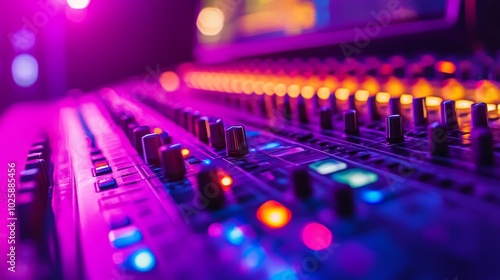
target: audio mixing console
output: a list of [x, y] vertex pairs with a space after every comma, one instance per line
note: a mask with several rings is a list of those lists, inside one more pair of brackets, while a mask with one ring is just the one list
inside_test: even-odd
[[[383, 63], [375, 59], [338, 61], [334, 59], [252, 60], [220, 65], [184, 65], [176, 72], [161, 76], [157, 89], [143, 90], [141, 78], [80, 96], [73, 96], [47, 107], [58, 118], [42, 123], [25, 124], [28, 131], [44, 131], [42, 139], [11, 139], [20, 142], [30, 140], [23, 155], [12, 155], [20, 168], [17, 206], [23, 262], [37, 267], [36, 271], [26, 270], [24, 279], [432, 279], [495, 279], [499, 278], [500, 226], [500, 152], [499, 91], [500, 68], [490, 60], [437, 61], [431, 56], [410, 60], [397, 56]], [[174, 78], [177, 74], [182, 79], [179, 86]]]

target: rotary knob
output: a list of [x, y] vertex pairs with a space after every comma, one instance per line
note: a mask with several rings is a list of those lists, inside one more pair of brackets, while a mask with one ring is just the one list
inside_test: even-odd
[[197, 132], [199, 140], [204, 143], [209, 145], [210, 135], [209, 125], [209, 121], [208, 117], [201, 117], [197, 122], [198, 128]]
[[359, 128], [357, 120], [357, 116], [356, 111], [352, 110], [348, 110], [343, 113], [344, 125], [344, 129], [345, 133], [351, 135], [355, 135], [359, 134]]
[[143, 155], [143, 149], [142, 138], [146, 135], [151, 133], [149, 126], [137, 126], [133, 131], [132, 137], [133, 145], [136, 150], [139, 154], [139, 155]]
[[210, 165], [203, 166], [197, 175], [198, 192], [201, 197], [205, 198], [208, 202], [207, 207], [213, 210], [219, 209], [223, 207], [225, 202], [225, 196], [224, 191], [220, 182], [218, 175], [218, 168], [212, 164], [208, 164]]
[[182, 154], [182, 149], [180, 144], [175, 144], [173, 145], [160, 147], [159, 151], [160, 161], [164, 177], [170, 181], [178, 181], [183, 179], [186, 174], [186, 168]]
[[226, 148], [226, 144], [225, 135], [224, 125], [221, 119], [217, 119], [209, 124], [210, 130], [210, 142], [212, 147], [216, 149], [222, 149]]
[[401, 116], [399, 115], [391, 115], [387, 117], [386, 122], [386, 139], [388, 143], [394, 144], [404, 142], [403, 120]]
[[487, 128], [477, 128], [472, 130], [471, 138], [472, 150], [475, 162], [477, 167], [486, 166], [494, 166], [494, 144], [492, 135], [491, 131]]
[[448, 129], [453, 130], [458, 129], [458, 120], [456, 110], [455, 101], [451, 100], [446, 100], [441, 103], [441, 121]]
[[436, 121], [429, 126], [428, 130], [429, 154], [432, 156], [438, 156], [443, 157], [447, 156], [449, 151], [448, 144], [447, 127], [445, 124], [441, 124]]
[[475, 128], [485, 128], [489, 127], [488, 114], [487, 104], [483, 102], [478, 103], [474, 104], [471, 107], [471, 119], [472, 127]]
[[332, 110], [326, 107], [322, 107], [320, 111], [320, 123], [321, 129], [330, 130], [334, 129], [333, 128], [332, 115]]
[[246, 136], [245, 130], [243, 126], [230, 126], [226, 131], [226, 148], [227, 156], [234, 157], [241, 157], [247, 155], [249, 152]]
[[313, 192], [312, 184], [311, 183], [309, 174], [306, 168], [301, 167], [297, 167], [292, 170], [291, 175], [291, 181], [293, 185], [293, 190], [295, 194], [296, 197], [301, 198], [306, 198], [311, 196]]
[[160, 164], [160, 160], [158, 151], [161, 146], [163, 145], [159, 134], [151, 133], [153, 134], [148, 134], [142, 137], [143, 156], [144, 160], [147, 164], [154, 165], [156, 166]]
[[337, 215], [341, 217], [349, 217], [353, 216], [355, 212], [355, 208], [354, 191], [349, 185], [345, 184], [340, 184], [335, 186], [334, 193], [334, 208]]
[[428, 122], [428, 113], [426, 105], [426, 99], [424, 98], [414, 98], [412, 104], [412, 109], [414, 125], [417, 126], [426, 126]]

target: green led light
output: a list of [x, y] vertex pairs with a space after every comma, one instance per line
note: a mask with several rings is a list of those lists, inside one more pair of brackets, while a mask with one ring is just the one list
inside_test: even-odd
[[378, 175], [372, 172], [357, 168], [352, 169], [337, 173], [331, 176], [334, 180], [340, 183], [346, 184], [353, 188], [357, 188], [362, 187], [375, 182], [378, 180]]
[[333, 173], [347, 168], [347, 167], [346, 163], [331, 159], [330, 159], [318, 162], [309, 165], [309, 167], [318, 173], [322, 175], [325, 175]]

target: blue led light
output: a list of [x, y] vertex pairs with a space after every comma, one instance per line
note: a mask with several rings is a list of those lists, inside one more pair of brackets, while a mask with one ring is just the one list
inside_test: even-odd
[[143, 272], [147, 272], [153, 269], [154, 268], [156, 264], [156, 260], [153, 254], [150, 250], [146, 249], [142, 249], [138, 251], [131, 255], [130, 259], [132, 268], [138, 271]]
[[260, 135], [260, 132], [256, 131], [246, 131], [246, 136], [250, 138], [251, 137], [256, 137]]
[[256, 268], [260, 266], [265, 258], [265, 254], [261, 248], [257, 247], [249, 247], [244, 253], [244, 262], [248, 268]]
[[243, 243], [244, 239], [244, 235], [242, 231], [237, 227], [231, 229], [230, 230], [229, 228], [226, 234], [227, 239], [231, 244], [236, 245], [240, 245]]
[[384, 196], [382, 192], [373, 190], [368, 190], [370, 191], [363, 192], [361, 195], [362, 200], [366, 202], [366, 203], [375, 204], [379, 203], [383, 200]]
[[204, 164], [208, 165], [212, 163], [213, 162], [209, 159], [205, 159], [204, 161], [203, 159], [203, 164]]
[[110, 240], [116, 248], [123, 248], [131, 245], [137, 243], [142, 240], [142, 236], [139, 230], [135, 227], [125, 227], [127, 228], [123, 228], [111, 231], [109, 235]]

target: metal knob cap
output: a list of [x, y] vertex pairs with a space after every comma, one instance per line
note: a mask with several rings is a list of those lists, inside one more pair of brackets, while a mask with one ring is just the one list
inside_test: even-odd
[[184, 179], [186, 172], [186, 168], [182, 154], [182, 149], [180, 144], [175, 144], [168, 146], [163, 146], [159, 148], [160, 161], [164, 177], [170, 181], [178, 181]]
[[331, 109], [330, 109], [326, 107], [322, 107], [320, 111], [320, 125], [321, 129], [330, 130], [334, 129], [333, 128], [332, 115], [333, 115]]
[[132, 141], [134, 143], [132, 143], [134, 147], [139, 154], [139, 155], [143, 155], [143, 151], [142, 138], [144, 136], [151, 133], [149, 126], [138, 126], [133, 130]]
[[471, 107], [471, 123], [473, 128], [485, 128], [489, 127], [488, 114], [487, 104], [483, 102], [478, 103], [474, 104]]
[[412, 109], [414, 125], [417, 126], [426, 126], [428, 122], [428, 113], [426, 105], [426, 99], [424, 98], [414, 98], [413, 101], [412, 105]]
[[335, 186], [334, 193], [334, 209], [337, 215], [341, 217], [352, 217], [355, 213], [355, 208], [354, 191], [349, 185], [345, 184], [340, 184]]
[[209, 144], [210, 136], [209, 121], [208, 117], [201, 117], [197, 122], [198, 129], [197, 131], [198, 137], [200, 141], [206, 144]]
[[474, 160], [477, 166], [494, 166], [494, 143], [491, 131], [487, 128], [477, 128], [472, 130], [471, 141]]
[[372, 121], [379, 121], [381, 118], [381, 116], [378, 110], [378, 108], [376, 98], [375, 96], [369, 96], [367, 100], [367, 106], [369, 119]]
[[199, 196], [201, 196], [203, 201], [207, 201], [207, 207], [214, 210], [219, 209], [223, 207], [225, 202], [225, 194], [219, 179], [218, 174], [218, 168], [212, 164], [208, 164], [210, 165], [203, 166], [197, 175], [198, 192]]
[[297, 107], [298, 115], [300, 123], [306, 124], [309, 123], [309, 120], [307, 107], [305, 99], [301, 96], [299, 96], [297, 100]]
[[163, 145], [159, 134], [151, 133], [153, 134], [148, 134], [142, 137], [143, 155], [144, 160], [147, 164], [154, 165], [159, 165], [160, 163], [159, 153], [158, 152], [160, 147]]
[[439, 156], [443, 157], [447, 156], [449, 151], [448, 144], [447, 127], [445, 124], [441, 124], [437, 122], [433, 122], [428, 128], [429, 155], [434, 156]]
[[224, 125], [221, 119], [217, 119], [209, 124], [210, 130], [210, 142], [212, 147], [216, 149], [222, 149], [226, 148], [226, 144], [225, 135]]
[[456, 111], [455, 101], [451, 100], [446, 100], [441, 103], [441, 123], [445, 125], [448, 129], [453, 130], [458, 129], [458, 120], [457, 116]]
[[391, 97], [389, 101], [389, 114], [392, 115], [401, 115], [402, 112], [401, 107], [401, 101], [400, 97]]
[[391, 115], [387, 117], [386, 122], [386, 139], [388, 143], [394, 144], [404, 142], [403, 120], [401, 116], [399, 115]]
[[246, 136], [245, 130], [243, 126], [230, 126], [226, 131], [226, 148], [227, 156], [234, 157], [241, 157], [247, 155], [249, 152]]
[[357, 116], [356, 111], [352, 110], [348, 110], [343, 113], [344, 126], [344, 130], [346, 134], [352, 135], [356, 135], [359, 134], [359, 128], [357, 120]]
[[296, 166], [291, 172], [291, 182], [293, 186], [293, 190], [296, 197], [301, 198], [306, 198], [311, 196], [313, 192], [312, 184], [311, 183], [309, 174], [306, 168]]

